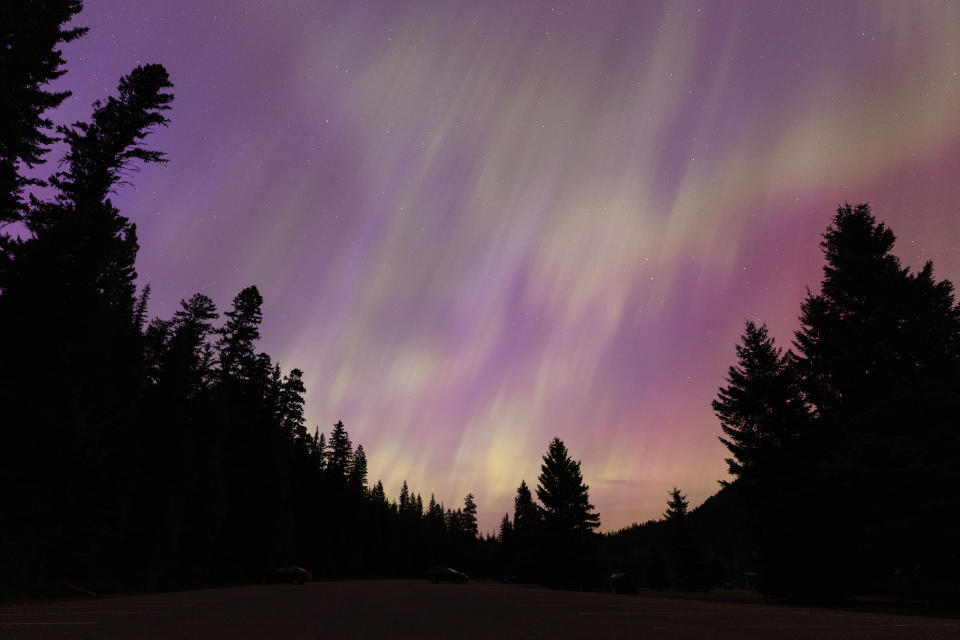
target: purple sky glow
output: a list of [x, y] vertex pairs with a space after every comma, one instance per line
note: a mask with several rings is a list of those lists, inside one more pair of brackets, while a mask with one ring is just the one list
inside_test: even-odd
[[61, 82], [75, 92], [58, 114], [60, 121], [86, 118], [92, 101], [114, 90], [118, 78], [139, 63], [162, 62], [176, 84], [171, 126], [150, 138], [172, 161], [139, 172], [114, 200], [138, 225], [140, 282], [153, 285], [151, 315], [170, 316], [181, 298], [204, 291], [224, 310], [241, 287], [256, 283], [265, 297], [262, 347], [288, 369], [305, 370], [309, 427], [327, 430], [339, 418], [368, 453], [371, 481], [380, 478], [394, 497], [405, 478], [413, 488], [455, 507], [469, 490], [477, 496], [482, 530], [493, 531], [522, 479], [535, 485], [541, 457], [554, 434], [562, 437], [582, 467], [605, 531], [659, 516], [673, 484], [699, 505], [726, 475], [719, 425], [710, 408], [747, 317], [768, 323], [781, 345], [790, 340], [806, 285], [816, 289], [822, 268], [818, 239], [838, 203], [868, 201], [899, 236], [896, 252], [913, 268], [932, 258], [939, 278], [960, 279], [960, 8], [941, 2], [635, 2], [283, 1], [91, 0], [77, 21], [91, 32], [65, 49], [70, 72]]

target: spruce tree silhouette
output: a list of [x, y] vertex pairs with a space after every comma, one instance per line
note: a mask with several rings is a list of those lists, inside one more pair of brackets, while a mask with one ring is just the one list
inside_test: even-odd
[[358, 444], [353, 456], [352, 465], [351, 463], [349, 474], [350, 485], [361, 494], [366, 491], [367, 479], [367, 461], [363, 446]]
[[181, 300], [180, 304], [181, 308], [175, 313], [171, 325], [172, 332], [165, 368], [169, 369], [164, 377], [179, 381], [183, 386], [182, 390], [186, 397], [195, 394], [208, 387], [212, 382], [214, 355], [209, 339], [214, 334], [212, 321], [218, 319], [219, 315], [212, 300], [204, 294], [196, 293], [187, 301]]
[[329, 450], [327, 458], [327, 467], [328, 471], [331, 475], [339, 480], [345, 480], [349, 471], [353, 455], [352, 445], [351, 441], [342, 421], [338, 421], [331, 432], [329, 440]]
[[747, 524], [744, 545], [757, 555], [758, 566], [751, 566], [750, 570], [765, 567], [767, 586], [776, 589], [786, 588], [784, 574], [800, 575], [802, 566], [813, 566], [820, 562], [813, 559], [821, 554], [810, 540], [817, 540], [808, 523], [819, 518], [809, 497], [816, 460], [810, 453], [812, 436], [809, 409], [799, 389], [796, 358], [790, 350], [785, 353], [776, 346], [765, 325], [758, 326], [748, 320], [740, 345], [736, 346], [737, 364], [730, 367], [725, 387], [721, 387], [712, 405], [726, 437], [719, 438], [734, 456], [726, 460], [730, 472], [736, 479], [732, 488], [743, 500], [743, 517]]
[[464, 506], [460, 521], [463, 532], [471, 540], [476, 539], [479, 535], [477, 519], [477, 505], [474, 497], [472, 493], [468, 493], [464, 500]]
[[498, 533], [499, 540], [502, 544], [507, 545], [512, 544], [513, 526], [507, 513], [505, 513], [500, 523]]
[[232, 309], [224, 314], [228, 320], [220, 332], [220, 338], [217, 344], [217, 349], [219, 356], [219, 369], [222, 380], [228, 383], [256, 383], [257, 376], [265, 373], [262, 362], [255, 353], [254, 344], [260, 338], [259, 327], [262, 321], [262, 309], [263, 299], [256, 286], [251, 286], [244, 289], [234, 298]]
[[408, 485], [406, 479], [402, 483], [400, 494], [399, 493], [398, 506], [399, 512], [404, 514], [408, 512], [410, 508], [410, 497]]
[[378, 480], [371, 490], [371, 500], [377, 503], [381, 503], [386, 506], [388, 503], [382, 481]]
[[325, 471], [326, 469], [328, 451], [326, 444], [326, 437], [324, 433], [320, 433], [318, 427], [314, 436], [315, 443], [314, 454], [315, 466], [320, 471]]
[[542, 568], [547, 579], [555, 583], [572, 585], [582, 583], [589, 571], [590, 557], [593, 547], [593, 531], [600, 526], [599, 515], [593, 511], [594, 507], [589, 501], [588, 486], [584, 483], [579, 462], [572, 459], [562, 441], [555, 436], [543, 458], [536, 492], [541, 504], [542, 527], [538, 527], [543, 556]]
[[684, 495], [676, 486], [669, 492], [670, 498], [667, 504], [667, 511], [662, 515], [665, 521], [672, 524], [679, 524], [685, 520], [688, 513], [689, 503]]
[[543, 455], [543, 462], [538, 480], [537, 496], [542, 504], [543, 522], [547, 530], [555, 534], [583, 536], [591, 533], [600, 526], [599, 515], [593, 512], [594, 506], [589, 503], [588, 486], [584, 484], [579, 461], [575, 461], [570, 457], [564, 443], [556, 436], [550, 443], [547, 454]]
[[514, 527], [518, 534], [532, 533], [536, 530], [540, 520], [540, 513], [537, 506], [533, 500], [531, 491], [523, 479], [517, 490], [514, 502]]
[[279, 395], [279, 422], [284, 436], [293, 441], [306, 457], [309, 452], [309, 436], [305, 425], [304, 410], [306, 389], [303, 380], [303, 372], [295, 367], [283, 380]]
[[77, 39], [88, 30], [84, 27], [63, 28], [83, 8], [80, 0], [22, 0], [0, 4], [0, 24], [4, 25], [0, 35], [0, 83], [3, 87], [4, 98], [0, 103], [0, 171], [0, 228], [9, 223], [20, 221], [25, 208], [23, 198], [25, 188], [42, 185], [42, 180], [22, 175], [17, 165], [32, 169], [43, 163], [50, 145], [58, 139], [50, 133], [53, 123], [44, 113], [58, 106], [71, 95], [70, 91], [49, 92], [48, 84], [66, 73], [60, 45]]
[[[280, 372], [267, 355], [255, 351], [262, 315], [263, 299], [255, 285], [243, 289], [234, 297], [231, 309], [225, 312], [226, 322], [220, 329], [216, 349], [219, 379], [215, 392], [216, 411], [214, 421], [217, 438], [215, 444], [226, 468], [226, 490], [215, 500], [225, 503], [222, 527], [222, 563], [235, 580], [244, 575], [257, 575], [276, 562], [276, 551], [271, 542], [277, 538], [276, 523], [286, 516], [288, 496], [280, 493], [288, 482], [287, 469], [283, 461], [284, 435], [279, 418], [284, 413], [280, 405], [282, 381]], [[260, 473], [249, 473], [256, 468]]]
[[529, 486], [522, 480], [514, 499], [514, 509], [513, 530], [515, 567], [509, 573], [517, 573], [527, 579], [539, 571], [543, 561], [539, 538], [543, 535], [540, 526], [540, 511], [532, 496]]
[[712, 405], [726, 437], [719, 437], [734, 457], [726, 459], [730, 475], [754, 484], [762, 477], [767, 480], [784, 461], [784, 450], [790, 448], [800, 436], [807, 418], [807, 410], [801, 397], [792, 365], [795, 358], [790, 350], [785, 353], [776, 346], [765, 325], [758, 326], [751, 321], [747, 321], [741, 344], [736, 346], [737, 364], [730, 367], [726, 380], [727, 386], [720, 388], [717, 398]]
[[439, 561], [440, 552], [446, 533], [446, 526], [443, 506], [436, 501], [434, 494], [431, 494], [424, 517], [425, 530], [427, 543], [433, 552], [430, 562], [435, 563]]
[[[685, 495], [676, 486], [670, 491], [666, 511], [663, 515], [666, 528], [667, 541], [666, 545], [675, 577], [675, 584], [682, 589], [691, 590], [700, 589], [706, 586], [707, 582], [703, 557], [690, 522], [689, 503]], [[658, 583], [661, 577], [655, 574], [659, 570], [657, 557], [655, 553], [651, 558], [653, 573], [652, 583]]]
[[878, 584], [903, 567], [937, 567], [937, 575], [924, 578], [939, 583], [946, 581], [946, 572], [958, 567], [957, 554], [941, 529], [931, 524], [947, 505], [931, 495], [929, 488], [954, 486], [960, 478], [949, 461], [960, 453], [957, 431], [949, 426], [960, 412], [957, 384], [960, 379], [960, 314], [950, 281], [934, 281], [931, 262], [915, 275], [892, 253], [896, 235], [885, 224], [876, 221], [867, 204], [840, 206], [821, 243], [826, 261], [820, 294], [809, 293], [802, 306], [801, 329], [795, 334], [801, 387], [818, 420], [820, 471], [817, 488], [822, 516], [833, 521], [830, 557], [840, 559], [848, 570], [835, 576], [847, 594], [867, 583]]

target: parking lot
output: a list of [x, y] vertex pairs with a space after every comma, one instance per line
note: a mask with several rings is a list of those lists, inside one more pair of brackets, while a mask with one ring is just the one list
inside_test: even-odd
[[679, 600], [596, 593], [557, 591], [528, 586], [478, 582], [430, 584], [424, 581], [376, 581], [319, 582], [302, 585], [265, 585], [0, 607], [0, 639], [72, 638], [305, 638], [623, 638], [627, 637], [744, 639], [749, 638], [814, 638], [818, 640], [857, 638], [960, 638], [960, 620], [804, 608]]

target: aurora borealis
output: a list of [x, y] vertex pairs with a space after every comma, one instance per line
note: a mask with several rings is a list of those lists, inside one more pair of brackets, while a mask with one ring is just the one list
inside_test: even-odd
[[114, 201], [138, 226], [140, 283], [153, 286], [151, 315], [170, 316], [181, 298], [204, 291], [224, 310], [241, 287], [256, 283], [265, 298], [262, 348], [288, 369], [304, 369], [310, 430], [342, 420], [368, 453], [371, 481], [381, 478], [393, 497], [405, 478], [412, 488], [455, 506], [469, 490], [477, 496], [482, 530], [490, 532], [506, 511], [522, 478], [535, 485], [541, 457], [554, 434], [579, 458], [605, 531], [660, 516], [670, 487], [681, 486], [695, 506], [711, 495], [726, 472], [719, 425], [710, 408], [747, 318], [768, 323], [781, 346], [789, 343], [805, 290], [820, 280], [819, 237], [838, 203], [867, 201], [899, 236], [896, 252], [911, 268], [933, 259], [938, 278], [960, 279], [960, 7], [931, 2], [403, 2], [89, 1], [78, 21], [91, 32], [64, 49], [70, 71], [61, 82], [74, 91], [58, 119], [81, 120], [135, 63], [163, 62], [176, 86], [171, 126], [150, 138], [171, 160], [135, 175]]

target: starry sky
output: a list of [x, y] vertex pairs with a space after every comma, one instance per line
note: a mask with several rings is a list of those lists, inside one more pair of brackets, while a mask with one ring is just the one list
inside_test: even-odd
[[743, 2], [360, 0], [338, 1], [89, 0], [75, 23], [91, 27], [87, 36], [65, 47], [69, 73], [58, 83], [75, 91], [56, 118], [78, 120], [137, 63], [160, 62], [170, 70], [176, 96], [171, 126], [149, 138], [172, 162], [141, 171], [113, 200], [139, 226], [139, 283], [153, 286], [151, 315], [169, 317], [181, 298], [203, 291], [223, 310], [242, 287], [255, 283], [265, 297], [262, 347], [283, 366], [305, 370], [309, 427], [326, 431], [339, 418], [368, 453], [371, 481], [381, 478], [392, 496], [405, 478], [414, 489], [456, 507], [470, 490], [478, 497], [481, 530], [494, 531], [522, 478], [533, 485], [550, 438], [560, 436], [581, 464], [605, 531], [659, 516], [674, 484], [699, 505], [727, 475], [718, 422], [709, 409], [747, 318], [767, 322], [781, 345], [790, 341], [806, 286], [817, 289], [822, 263], [818, 240], [838, 203], [868, 201], [899, 236], [896, 252], [913, 268], [932, 258], [939, 278], [960, 279], [960, 9], [945, 2]]

